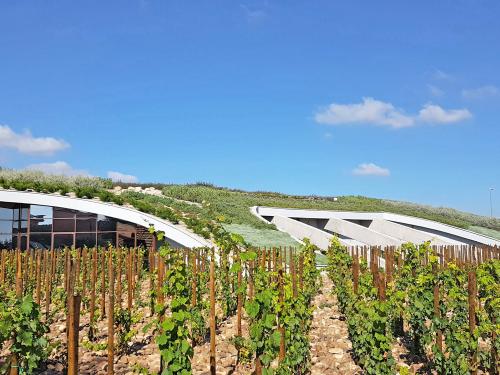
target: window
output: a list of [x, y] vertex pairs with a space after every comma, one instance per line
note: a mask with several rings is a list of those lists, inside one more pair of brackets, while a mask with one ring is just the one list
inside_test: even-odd
[[108, 245], [115, 246], [116, 238], [116, 233], [98, 233], [97, 236], [97, 245], [103, 247], [110, 246]]
[[76, 232], [95, 232], [96, 230], [96, 220], [95, 218], [92, 218], [88, 219], [77, 219], [76, 222]]
[[53, 222], [53, 231], [56, 232], [74, 232], [75, 230], [75, 220], [73, 219], [54, 219]]
[[56, 249], [67, 247], [72, 247], [74, 244], [74, 235], [72, 234], [54, 234], [53, 247]]
[[12, 234], [0, 234], [0, 247], [3, 249], [13, 249], [13, 241]]
[[48, 206], [31, 205], [30, 210], [30, 217], [31, 219], [36, 218], [53, 218], [53, 208]]
[[[19, 238], [16, 236], [13, 237], [13, 248], [17, 249], [26, 250], [27, 248], [27, 237], [23, 235], [23, 236], [20, 237], [20, 242], [19, 242]], [[17, 244], [20, 243], [20, 246]]]
[[11, 221], [0, 221], [0, 233], [5, 233], [11, 235], [13, 227], [12, 229], [13, 222]]
[[103, 215], [98, 215], [97, 221], [97, 225], [98, 231], [116, 231], [116, 220], [107, 217]]
[[75, 247], [78, 248], [82, 248], [85, 246], [90, 247], [88, 248], [95, 247], [96, 243], [96, 233], [77, 233], [75, 236]]
[[13, 220], [13, 209], [9, 208], [0, 207], [0, 220]]
[[30, 248], [35, 249], [50, 249], [51, 247], [51, 234], [49, 233], [31, 233], [30, 236]]
[[45, 218], [41, 216], [37, 216], [35, 217], [31, 216], [30, 223], [30, 232], [52, 232], [52, 219], [50, 218]]
[[53, 217], [56, 218], [74, 218], [75, 216], [76, 211], [62, 208], [54, 207], [53, 210]]

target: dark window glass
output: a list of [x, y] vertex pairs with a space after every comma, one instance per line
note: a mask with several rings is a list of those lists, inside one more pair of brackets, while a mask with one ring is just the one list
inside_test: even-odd
[[54, 207], [53, 210], [53, 217], [56, 218], [74, 218], [75, 216], [76, 211], [62, 208]]
[[96, 234], [94, 233], [77, 233], [75, 236], [75, 247], [78, 248], [82, 248], [85, 246], [90, 247], [88, 248], [95, 247], [96, 243]]
[[30, 236], [30, 248], [37, 249], [50, 249], [51, 247], [51, 234], [47, 233], [31, 233]]
[[77, 219], [76, 222], [76, 231], [79, 232], [95, 232], [96, 230], [96, 220], [95, 218], [91, 219]]
[[53, 245], [55, 249], [60, 248], [68, 247], [72, 247], [73, 245], [73, 234], [54, 234], [54, 243]]
[[98, 215], [98, 220], [97, 224], [98, 228], [98, 231], [116, 231], [116, 220], [102, 215]]
[[22, 234], [27, 233], [27, 221], [13, 221], [12, 230], [12, 232], [13, 234], [22, 233]]
[[0, 234], [0, 248], [3, 249], [12, 249], [13, 247], [13, 241], [12, 234]]
[[25, 236], [21, 236], [20, 239], [20, 246], [18, 247], [18, 240], [19, 240], [17, 236], [14, 236], [13, 239], [13, 248], [17, 249], [17, 248], [21, 249], [22, 250], [26, 250], [27, 248], [27, 237]]
[[56, 232], [74, 232], [75, 230], [75, 220], [73, 219], [54, 219], [53, 222], [53, 231]]
[[116, 238], [116, 233], [98, 233], [97, 236], [97, 245], [100, 246], [104, 247], [109, 245], [114, 246], [115, 246]]
[[7, 233], [11, 234], [12, 232], [13, 222], [11, 221], [0, 221], [0, 233]]
[[92, 213], [84, 212], [77, 211], [76, 213], [76, 217], [79, 218], [85, 218], [87, 219], [94, 218], [94, 221], [97, 217], [97, 215]]
[[30, 210], [30, 217], [33, 218], [53, 218], [53, 208], [48, 206], [31, 205]]
[[9, 208], [0, 208], [0, 220], [13, 220], [13, 209]]
[[30, 223], [30, 232], [51, 232], [52, 230], [52, 219], [48, 218], [40, 217], [35, 217], [31, 216]]
[[28, 208], [26, 207], [18, 207], [13, 210], [13, 216], [14, 220], [27, 220], [28, 218]]
[[129, 234], [119, 233], [118, 240], [118, 246], [123, 247], [134, 247], [135, 241], [135, 234], [130, 235], [132, 236], [127, 235]]

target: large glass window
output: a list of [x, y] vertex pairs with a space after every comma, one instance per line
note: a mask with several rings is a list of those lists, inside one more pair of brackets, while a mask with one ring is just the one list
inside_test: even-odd
[[56, 218], [74, 218], [75, 216], [76, 211], [63, 208], [54, 207], [53, 210], [53, 217]]
[[13, 243], [12, 234], [0, 234], [0, 248], [3, 249], [12, 249], [13, 247]]
[[98, 231], [116, 231], [116, 220], [107, 217], [103, 215], [98, 215], [97, 221], [97, 225]]
[[50, 249], [51, 247], [51, 236], [53, 236], [49, 233], [31, 233], [30, 236], [30, 248], [37, 249]]
[[76, 222], [76, 232], [95, 232], [96, 230], [96, 220], [95, 218], [92, 218], [88, 219], [77, 219]]
[[72, 247], [74, 244], [74, 234], [54, 234], [53, 239], [53, 247], [56, 249], [67, 247]]
[[6, 208], [2, 206], [0, 206], [0, 220], [13, 220], [13, 209], [11, 208]]
[[103, 247], [111, 245], [111, 246], [115, 246], [116, 238], [116, 233], [98, 233], [97, 236], [97, 245]]
[[75, 230], [75, 220], [73, 219], [54, 219], [53, 222], [53, 231], [56, 232], [74, 232]]
[[48, 206], [31, 205], [30, 210], [30, 216], [32, 219], [35, 218], [53, 218], [53, 208]]
[[52, 232], [52, 222], [53, 222], [51, 218], [46, 218], [37, 216], [35, 217], [32, 216], [30, 220], [30, 232]]
[[90, 247], [88, 248], [95, 247], [96, 243], [96, 233], [77, 233], [75, 236], [75, 247], [78, 248], [82, 248], [85, 246]]
[[[27, 247], [38, 249], [59, 248], [67, 246], [86, 247], [116, 245], [117, 239], [119, 245], [130, 247], [136, 244], [146, 244], [142, 235], [136, 238], [138, 227], [134, 224], [91, 213], [40, 205], [28, 205], [0, 202], [0, 248], [15, 248], [19, 245], [23, 250]], [[142, 232], [148, 232], [143, 227]]]

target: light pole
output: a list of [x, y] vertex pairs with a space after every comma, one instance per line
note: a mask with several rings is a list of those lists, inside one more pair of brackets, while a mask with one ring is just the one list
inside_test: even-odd
[[492, 187], [489, 188], [490, 198], [490, 214], [491, 218], [493, 218], [493, 214], [492, 201], [492, 191], [495, 189]]

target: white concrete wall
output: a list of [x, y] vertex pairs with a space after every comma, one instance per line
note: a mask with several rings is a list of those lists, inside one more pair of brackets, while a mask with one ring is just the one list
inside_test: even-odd
[[382, 234], [358, 224], [352, 223], [352, 222], [336, 218], [330, 218], [325, 226], [326, 230], [346, 236], [369, 245], [390, 246], [396, 246], [401, 245], [402, 241], [388, 235]]
[[398, 239], [403, 242], [411, 242], [417, 244], [423, 243], [430, 240], [433, 245], [450, 245], [455, 244], [455, 241], [448, 241], [443, 237], [422, 232], [397, 223], [381, 219], [374, 219], [369, 226], [369, 228], [380, 233], [388, 235]]

